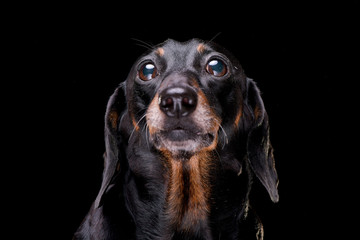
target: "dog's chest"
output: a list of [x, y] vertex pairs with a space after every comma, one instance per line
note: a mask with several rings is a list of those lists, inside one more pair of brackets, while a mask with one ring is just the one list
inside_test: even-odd
[[209, 175], [212, 163], [208, 154], [198, 154], [185, 161], [174, 160], [172, 159], [168, 160], [169, 172], [169, 179], [166, 196], [165, 207], [165, 215], [167, 220], [175, 231], [183, 232], [192, 234], [196, 234], [202, 232], [207, 228], [210, 209], [209, 201], [210, 195], [210, 188]]

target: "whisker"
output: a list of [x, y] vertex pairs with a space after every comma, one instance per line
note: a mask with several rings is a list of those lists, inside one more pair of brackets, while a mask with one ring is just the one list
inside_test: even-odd
[[221, 156], [217, 150], [215, 148], [214, 150], [215, 152], [218, 157], [220, 164], [221, 168], [224, 169]]
[[145, 132], [145, 139], [149, 150], [150, 150], [149, 137], [148, 129], [149, 129], [147, 122], [145, 122], [145, 124], [143, 128], [142, 127], [142, 132], [146, 131]]
[[228, 137], [226, 131], [224, 129], [221, 124], [219, 126], [224, 134], [225, 140], [225, 142], [223, 148], [224, 148], [227, 143], [228, 145], [228, 140], [229, 142]]
[[228, 144], [228, 137], [226, 132], [222, 126], [219, 120], [215, 119], [214, 119], [219, 125], [219, 127], [221, 130], [224, 136], [224, 140], [223, 144], [222, 149], [224, 149], [225, 145]]
[[130, 38], [138, 43], [135, 44], [142, 47], [143, 47], [149, 50], [153, 50], [154, 48], [154, 46], [152, 44], [139, 39], [134, 38]]
[[129, 137], [128, 143], [129, 142], [130, 142], [131, 137], [132, 139], [133, 134], [135, 131], [137, 127], [139, 127], [140, 122], [146, 117], [146, 115], [145, 113], [135, 125]]
[[208, 41], [206, 42], [209, 43], [210, 43], [214, 41], [214, 39], [218, 37], [222, 32], [219, 32]]
[[146, 129], [145, 128], [146, 140], [149, 151], [150, 150], [149, 137], [149, 133], [148, 135], [149, 131], [148, 129], [149, 129], [147, 122], [145, 125]]

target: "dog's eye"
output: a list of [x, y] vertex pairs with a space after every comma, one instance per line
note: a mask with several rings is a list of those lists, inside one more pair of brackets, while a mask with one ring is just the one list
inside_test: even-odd
[[144, 63], [140, 68], [138, 74], [140, 79], [144, 81], [148, 81], [154, 78], [158, 75], [158, 73], [157, 69], [155, 65], [151, 63]]
[[213, 59], [209, 61], [206, 66], [206, 71], [210, 74], [219, 77], [224, 76], [227, 72], [227, 68], [226, 64], [222, 61], [218, 59]]

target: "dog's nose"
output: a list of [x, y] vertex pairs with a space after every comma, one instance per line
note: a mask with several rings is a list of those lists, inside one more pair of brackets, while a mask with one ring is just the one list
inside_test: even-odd
[[160, 108], [167, 116], [171, 117], [175, 117], [179, 118], [184, 117], [190, 114], [195, 110], [197, 103], [197, 96], [196, 91], [192, 89], [187, 87], [171, 87], [163, 90], [159, 95], [159, 104]]

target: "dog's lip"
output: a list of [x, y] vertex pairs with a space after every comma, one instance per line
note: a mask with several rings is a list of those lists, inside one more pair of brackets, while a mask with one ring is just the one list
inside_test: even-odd
[[177, 132], [181, 132], [183, 131], [189, 133], [194, 133], [194, 131], [193, 130], [188, 128], [189, 127], [182, 126], [181, 122], [180, 124], [176, 124], [176, 125], [172, 127], [168, 127], [170, 128], [163, 130], [166, 132], [173, 132], [173, 131]]
[[182, 133], [190, 135], [203, 135], [204, 133], [202, 131], [198, 130], [197, 131], [193, 129], [186, 128], [181, 126], [176, 126], [176, 127], [166, 130], [165, 132], [169, 133], [173, 132], [174, 133]]
[[188, 140], [194, 138], [195, 134], [192, 132], [188, 130], [181, 127], [177, 127], [163, 132], [169, 140], [174, 141], [183, 141]]
[[199, 131], [195, 131], [181, 127], [182, 126], [177, 126], [177, 127], [167, 130], [162, 131], [161, 134], [166, 138], [172, 141], [186, 141], [191, 139], [194, 140], [199, 138], [203, 139], [207, 139], [211, 141], [215, 138], [215, 134], [198, 130]]

